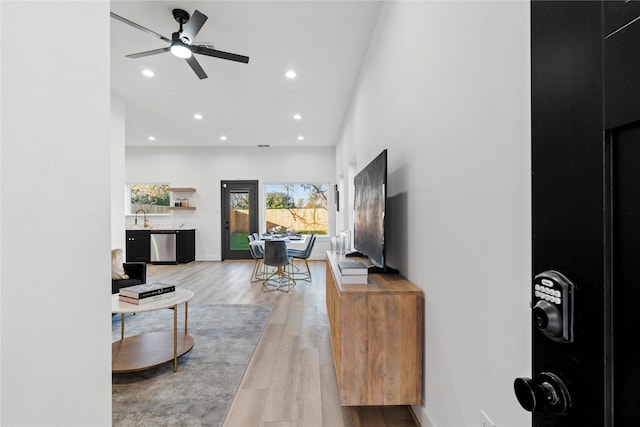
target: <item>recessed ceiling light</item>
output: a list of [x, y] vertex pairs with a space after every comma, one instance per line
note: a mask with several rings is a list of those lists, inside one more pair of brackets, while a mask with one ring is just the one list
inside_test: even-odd
[[154, 77], [155, 75], [153, 71], [149, 69], [144, 69], [142, 72], [143, 75], [147, 77]]
[[285, 74], [286, 77], [290, 79], [293, 79], [297, 77], [297, 76], [296, 72], [292, 70], [288, 70]]
[[195, 114], [194, 114], [193, 118], [197, 120], [200, 120], [204, 117], [201, 114], [197, 113]]
[[296, 120], [301, 120], [302, 116], [299, 114], [294, 114], [293, 118]]
[[148, 137], [148, 140], [151, 141], [155, 141], [156, 139], [155, 137], [151, 135], [151, 136]]
[[300, 141], [304, 140], [304, 136], [300, 135], [302, 136], [298, 136], [297, 139]]
[[227, 136], [222, 135], [221, 137], [220, 135], [220, 140], [225, 141], [227, 140]]

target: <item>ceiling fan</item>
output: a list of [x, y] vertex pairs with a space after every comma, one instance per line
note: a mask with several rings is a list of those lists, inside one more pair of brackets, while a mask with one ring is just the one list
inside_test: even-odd
[[170, 51], [173, 55], [186, 60], [186, 61], [200, 79], [206, 79], [207, 75], [193, 55], [194, 54], [199, 54], [245, 63], [249, 63], [249, 57], [214, 49], [210, 44], [194, 44], [193, 42], [196, 36], [208, 18], [208, 17], [197, 10], [191, 16], [185, 11], [181, 9], [172, 9], [173, 16], [180, 26], [178, 31], [173, 33], [170, 39], [118, 15], [112, 12], [110, 13], [111, 17], [140, 30], [150, 34], [166, 42], [170, 43], [170, 46], [163, 48], [127, 55], [128, 58], [138, 58], [168, 52]]

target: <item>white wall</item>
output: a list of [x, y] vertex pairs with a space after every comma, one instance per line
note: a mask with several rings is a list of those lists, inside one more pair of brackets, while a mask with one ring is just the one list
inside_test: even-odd
[[384, 2], [336, 152], [336, 178], [347, 175], [349, 162], [355, 158], [358, 171], [383, 149], [388, 148], [388, 214], [394, 219], [387, 236], [389, 263], [425, 292], [424, 404], [413, 408], [424, 427], [479, 427], [481, 409], [499, 426], [530, 426], [530, 416], [517, 405], [512, 386], [514, 377], [530, 373], [529, 285], [531, 276], [530, 254], [530, 97], [529, 2], [434, 2]]
[[111, 353], [109, 251], [110, 208], [109, 65], [109, 1], [75, 2], [48, 2], [1, 1], [0, 6], [0, 47], [2, 66], [1, 92], [0, 221], [1, 341], [0, 424], [4, 426], [111, 426]]
[[[328, 182], [333, 189], [335, 151], [333, 147], [315, 148], [152, 148], [127, 147], [126, 152], [126, 183], [166, 183], [176, 187], [194, 187], [197, 191], [190, 198], [190, 205], [196, 207], [196, 211], [175, 211], [169, 216], [150, 216], [150, 225], [187, 224], [196, 226], [196, 261], [221, 260], [221, 180], [258, 180], [260, 198], [264, 193], [263, 185], [267, 182]], [[325, 238], [318, 238], [312, 258], [324, 259], [324, 253], [328, 248]], [[260, 227], [264, 227], [264, 211], [260, 211]], [[330, 230], [334, 227], [330, 214]], [[129, 218], [127, 223], [132, 223], [133, 219]], [[329, 206], [333, 206], [332, 199]]]
[[111, 207], [111, 248], [125, 248], [125, 217], [123, 213], [125, 210], [125, 141], [125, 105], [123, 100], [111, 94], [111, 99]]

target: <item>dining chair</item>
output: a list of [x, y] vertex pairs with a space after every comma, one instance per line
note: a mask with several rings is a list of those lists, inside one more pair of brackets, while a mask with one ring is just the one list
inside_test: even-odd
[[[296, 280], [302, 280], [310, 282], [312, 281], [310, 269], [307, 261], [311, 254], [315, 242], [316, 236], [315, 234], [311, 234], [308, 238], [307, 244], [304, 250], [296, 250], [294, 249], [288, 250], [288, 254], [292, 259], [292, 263], [294, 270], [293, 275]], [[295, 264], [295, 260], [303, 260], [305, 264], [306, 271], [300, 271], [300, 268]]]
[[247, 237], [249, 244], [249, 250], [252, 257], [255, 261], [255, 263], [250, 279], [252, 283], [258, 282], [262, 280], [266, 277], [267, 273], [265, 270], [266, 268], [263, 262], [263, 253], [259, 245], [251, 245], [251, 243], [254, 239], [253, 235], [249, 234]]
[[263, 281], [262, 290], [265, 292], [278, 290], [279, 291], [289, 292], [295, 284], [291, 269], [291, 258], [287, 252], [286, 242], [283, 240], [268, 240], [264, 242], [265, 244], [263, 262], [265, 266], [275, 267], [277, 269], [267, 276]]

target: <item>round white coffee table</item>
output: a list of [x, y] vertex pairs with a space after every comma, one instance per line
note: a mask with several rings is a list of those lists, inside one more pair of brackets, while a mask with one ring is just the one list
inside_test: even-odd
[[[112, 344], [112, 372], [116, 373], [133, 372], [153, 368], [173, 360], [175, 373], [177, 369], [177, 359], [192, 349], [195, 340], [188, 334], [188, 302], [194, 295], [193, 291], [176, 287], [174, 297], [139, 305], [119, 301], [119, 294], [112, 294], [112, 314], [122, 314], [121, 339]], [[169, 308], [173, 308], [174, 313], [173, 332], [169, 331], [153, 332], [125, 338], [124, 334], [125, 326], [125, 313], [141, 313]], [[177, 308], [178, 304], [184, 304], [185, 308], [184, 334], [178, 334], [177, 321]]]

